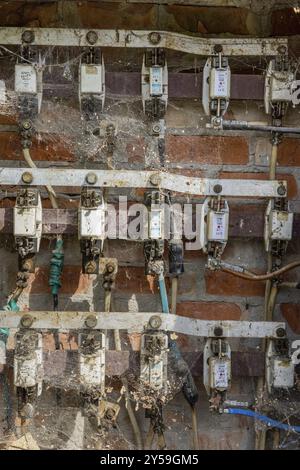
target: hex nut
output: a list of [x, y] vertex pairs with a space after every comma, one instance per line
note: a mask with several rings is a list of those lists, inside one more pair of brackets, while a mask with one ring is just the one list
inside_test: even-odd
[[33, 179], [32, 173], [31, 173], [27, 171], [22, 174], [22, 179], [23, 183], [29, 184], [32, 183]]
[[27, 314], [26, 314], [24, 315], [23, 315], [21, 319], [21, 323], [22, 327], [27, 328], [29, 328], [33, 323], [33, 317], [31, 315]]
[[223, 328], [218, 326], [219, 327], [215, 327], [214, 330], [214, 335], [218, 337], [221, 337], [223, 334]]
[[222, 189], [222, 185], [220, 184], [215, 184], [213, 188], [213, 191], [217, 194], [221, 193], [223, 188]]
[[278, 185], [277, 191], [278, 195], [283, 196], [286, 194], [286, 189], [284, 185], [282, 183], [279, 187]]
[[286, 336], [286, 332], [284, 328], [279, 327], [279, 328], [276, 329], [276, 333], [277, 337], [282, 338]]
[[150, 182], [153, 186], [157, 186], [161, 183], [161, 179], [160, 175], [155, 173], [150, 176]]
[[95, 173], [91, 172], [86, 175], [86, 182], [89, 184], [94, 185], [97, 181], [97, 175]]
[[161, 35], [157, 32], [151, 32], [150, 34], [149, 32], [148, 38], [150, 43], [156, 45], [161, 41]]
[[85, 326], [88, 328], [95, 328], [97, 324], [97, 317], [94, 315], [90, 315], [86, 318], [85, 322]]
[[86, 39], [89, 44], [93, 45], [97, 43], [98, 39], [98, 34], [94, 31], [90, 30], [92, 31], [89, 31], [86, 35]]
[[22, 42], [27, 43], [25, 44], [29, 44], [35, 41], [35, 35], [33, 31], [29, 30], [25, 30], [22, 34]]
[[161, 318], [159, 316], [155, 315], [153, 316], [149, 319], [149, 323], [150, 327], [154, 329], [158, 329], [161, 326], [162, 322]]

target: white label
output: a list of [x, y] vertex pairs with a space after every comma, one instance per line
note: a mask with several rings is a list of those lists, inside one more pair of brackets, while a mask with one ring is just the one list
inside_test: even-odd
[[215, 379], [215, 387], [218, 388], [227, 388], [228, 386], [228, 366], [226, 362], [222, 363], [215, 363], [214, 371]]
[[103, 90], [102, 77], [102, 65], [91, 65], [83, 64], [81, 66], [80, 89], [81, 93], [102, 94]]
[[32, 65], [23, 65], [17, 64], [15, 67], [15, 91], [18, 93], [24, 93], [37, 94], [37, 76], [36, 71]]
[[149, 234], [151, 239], [157, 239], [161, 238], [162, 234], [161, 225], [161, 211], [160, 209], [158, 210], [152, 210], [150, 214], [150, 234]]
[[219, 213], [215, 213], [212, 220], [213, 220], [213, 239], [218, 240], [222, 240], [226, 239], [225, 234], [226, 236], [226, 227], [225, 214]]
[[211, 72], [211, 78], [210, 76], [211, 84], [210, 90], [211, 98], [229, 98], [229, 75], [228, 70], [224, 69], [217, 69], [213, 68]]
[[163, 94], [162, 83], [162, 67], [151, 67], [150, 70], [150, 95], [153, 96], [160, 96]]

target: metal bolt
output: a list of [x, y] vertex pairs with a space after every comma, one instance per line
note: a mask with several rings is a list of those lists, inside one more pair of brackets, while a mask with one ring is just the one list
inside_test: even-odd
[[110, 420], [111, 420], [115, 417], [116, 413], [114, 409], [110, 408], [108, 408], [105, 414], [105, 417]]
[[221, 53], [223, 50], [223, 46], [220, 44], [216, 44], [214, 47], [214, 52], [217, 53]]
[[86, 273], [89, 274], [94, 274], [96, 272], [97, 266], [96, 262], [92, 260], [88, 262], [87, 261], [85, 268]]
[[222, 327], [215, 327], [214, 331], [214, 335], [218, 337], [222, 336], [223, 335], [223, 331]]
[[220, 184], [215, 184], [213, 188], [213, 191], [217, 194], [221, 193], [223, 188], [222, 189], [222, 185]]
[[91, 172], [86, 175], [86, 182], [89, 184], [94, 185], [97, 181], [97, 175], [95, 173]]
[[277, 192], [280, 196], [284, 196], [286, 194], [286, 190], [285, 186], [281, 184], [277, 189]]
[[161, 130], [161, 128], [160, 124], [156, 124], [158, 123], [154, 124], [152, 128], [152, 132], [155, 134], [160, 134]]
[[27, 30], [22, 33], [22, 42], [29, 44], [35, 41], [35, 36], [34, 32], [30, 30]]
[[28, 130], [31, 129], [32, 125], [30, 121], [28, 120], [26, 120], [22, 122], [22, 126], [24, 130]]
[[161, 326], [162, 322], [161, 318], [159, 316], [155, 315], [156, 316], [152, 316], [149, 320], [149, 323], [150, 327], [154, 329], [158, 329]]
[[161, 179], [159, 174], [152, 174], [150, 177], [150, 182], [153, 186], [157, 186], [161, 183]]
[[21, 320], [21, 324], [24, 328], [28, 328], [32, 325], [33, 321], [33, 317], [31, 315], [27, 314], [23, 316], [22, 316]]
[[150, 34], [149, 32], [148, 38], [151, 43], [156, 45], [157, 44], [161, 41], [161, 35], [157, 32], [151, 32]]
[[287, 50], [286, 46], [282, 45], [280, 46], [279, 46], [277, 50], [279, 54], [283, 55], [284, 54], [288, 51]]
[[90, 315], [86, 318], [85, 323], [86, 327], [91, 328], [95, 328], [97, 324], [97, 317], [94, 315]]
[[27, 184], [28, 184], [32, 183], [33, 179], [32, 173], [31, 173], [27, 171], [22, 174], [22, 181]]
[[286, 332], [285, 329], [280, 327], [281, 328], [277, 328], [276, 331], [276, 333], [277, 337], [282, 338], [286, 336]]
[[98, 39], [98, 34], [94, 31], [89, 31], [86, 35], [86, 39], [89, 44], [93, 45], [97, 43]]
[[114, 267], [115, 266], [111, 264], [107, 264], [106, 268], [107, 272], [111, 274], [112, 273], [113, 273], [115, 269]]

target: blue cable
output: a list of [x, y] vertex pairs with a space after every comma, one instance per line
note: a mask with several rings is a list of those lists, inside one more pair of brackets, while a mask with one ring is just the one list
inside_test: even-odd
[[263, 422], [269, 426], [269, 427], [273, 427], [286, 431], [291, 431], [295, 432], [300, 433], [300, 426], [292, 426], [270, 418], [264, 415], [262, 415], [254, 411], [246, 409], [232, 408], [226, 408], [225, 410], [224, 408], [224, 413], [232, 414], [237, 415], [242, 415], [254, 418]]
[[167, 292], [165, 282], [164, 275], [161, 273], [158, 278], [160, 294], [162, 306], [162, 309], [163, 313], [169, 313], [169, 308]]

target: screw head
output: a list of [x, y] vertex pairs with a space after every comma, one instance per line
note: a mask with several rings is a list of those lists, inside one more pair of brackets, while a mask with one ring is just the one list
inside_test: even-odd
[[217, 194], [221, 193], [223, 188], [222, 189], [222, 185], [220, 184], [215, 184], [213, 188], [213, 191]]
[[97, 317], [94, 315], [90, 315], [86, 318], [85, 322], [85, 326], [89, 328], [95, 328], [97, 324]]
[[22, 122], [22, 126], [24, 130], [27, 130], [31, 129], [32, 125], [32, 123], [28, 120], [26, 120]]
[[160, 124], [156, 124], [158, 123], [154, 124], [152, 128], [152, 132], [155, 134], [160, 134], [161, 130], [161, 128]]
[[22, 181], [27, 184], [28, 184], [32, 183], [33, 179], [32, 173], [28, 172], [24, 172], [22, 175]]
[[33, 317], [31, 315], [27, 314], [23, 316], [22, 315], [21, 322], [22, 327], [27, 328], [29, 328], [33, 323]]
[[221, 337], [223, 334], [223, 328], [218, 326], [219, 327], [215, 327], [214, 330], [214, 335], [218, 337]]
[[286, 332], [285, 329], [280, 327], [281, 328], [277, 328], [276, 331], [276, 333], [277, 337], [282, 338], [286, 336]]
[[35, 36], [34, 32], [30, 30], [27, 30], [22, 33], [22, 42], [27, 43], [25, 44], [29, 44], [35, 41]]
[[286, 194], [286, 190], [285, 186], [281, 184], [282, 185], [278, 186], [277, 191], [278, 195], [283, 196]]
[[89, 44], [93, 45], [97, 43], [98, 39], [98, 34], [94, 31], [90, 30], [92, 31], [89, 31], [86, 35], [86, 39]]
[[155, 45], [159, 43], [161, 40], [161, 35], [157, 32], [151, 32], [150, 34], [149, 32], [148, 38], [150, 43]]
[[214, 47], [214, 52], [217, 53], [221, 53], [223, 50], [223, 46], [220, 44], [216, 44]]
[[152, 174], [150, 177], [150, 183], [154, 186], [158, 186], [161, 182], [161, 178], [159, 174]]
[[97, 181], [97, 175], [95, 173], [91, 172], [86, 175], [86, 182], [89, 184], [94, 185]]
[[150, 327], [154, 329], [158, 329], [161, 326], [162, 322], [161, 318], [159, 316], [155, 315], [153, 316], [149, 319], [149, 323]]

